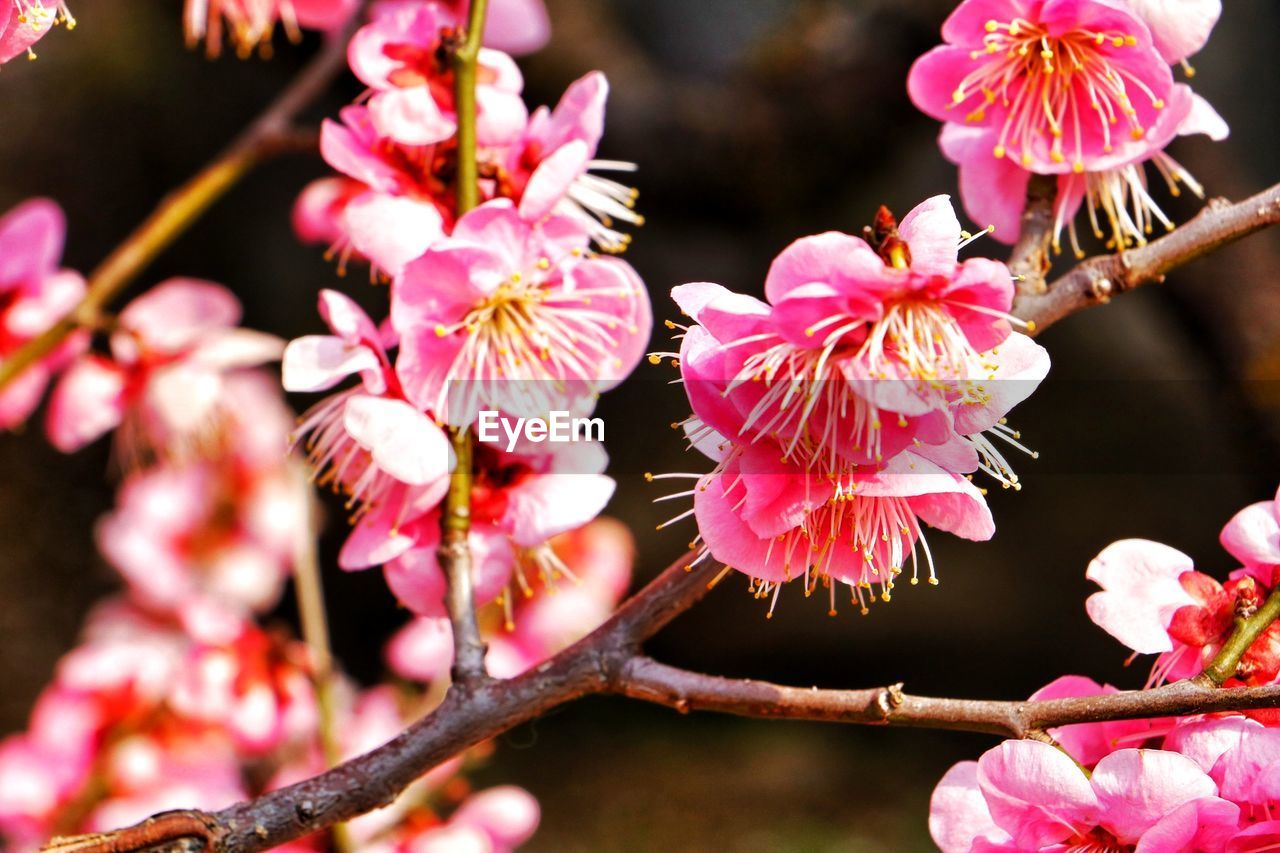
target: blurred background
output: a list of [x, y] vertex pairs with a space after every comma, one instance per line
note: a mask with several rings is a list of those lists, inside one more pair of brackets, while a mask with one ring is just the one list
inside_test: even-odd
[[[1148, 668], [1087, 621], [1085, 565], [1106, 544], [1124, 537], [1158, 538], [1194, 556], [1199, 569], [1221, 577], [1234, 567], [1216, 542], [1220, 526], [1241, 506], [1274, 495], [1280, 469], [1280, 232], [1273, 230], [1178, 271], [1169, 280], [1063, 322], [1041, 337], [1055, 361], [1051, 379], [1014, 417], [1041, 460], [1019, 460], [1024, 490], [990, 495], [999, 533], [985, 545], [931, 535], [942, 585], [908, 588], [864, 618], [851, 607], [829, 619], [823, 604], [786, 589], [772, 621], [733, 576], [650, 645], [651, 654], [675, 665], [802, 685], [861, 687], [901, 681], [918, 694], [1021, 698], [1063, 673], [1080, 673], [1124, 687], [1141, 686]], [[530, 104], [553, 103], [568, 82], [596, 67], [613, 83], [603, 157], [637, 161], [645, 225], [628, 256], [650, 286], [658, 319], [677, 316], [666, 294], [675, 284], [704, 279], [759, 295], [769, 260], [796, 236], [832, 229], [856, 232], [883, 202], [901, 214], [926, 196], [955, 190], [955, 172], [936, 151], [937, 124], [914, 110], [904, 92], [909, 63], [934, 44], [951, 0], [548, 0], [556, 32], [550, 47], [523, 62]], [[579, 703], [505, 736], [477, 781], [519, 783], [537, 794], [545, 814], [531, 850], [926, 850], [929, 791], [947, 767], [993, 745], [984, 736], [739, 720], [599, 699]], [[182, 47], [179, 1], [93, 0], [74, 4], [80, 26], [39, 43], [39, 62], [12, 62], [0, 76], [0, 210], [36, 194], [54, 197], [69, 214], [67, 266], [89, 270], [172, 188], [192, 174], [264, 105], [317, 46], [279, 43], [272, 61], [209, 60]], [[93, 546], [93, 523], [112, 503], [107, 444], [65, 458], [47, 446], [35, 427], [0, 440], [0, 734], [24, 727], [31, 701], [75, 636], [88, 606], [116, 585]], [[341, 282], [319, 248], [300, 245], [289, 228], [289, 205], [308, 179], [328, 172], [318, 156], [296, 155], [265, 164], [154, 264], [134, 290], [179, 273], [224, 282], [245, 301], [247, 325], [288, 336], [317, 331], [316, 289], [340, 286], [374, 306], [386, 297], [356, 272]], [[1273, 0], [1233, 0], [1196, 67], [1195, 85], [1231, 123], [1232, 137], [1217, 146], [1201, 138], [1178, 142], [1172, 152], [1214, 194], [1239, 199], [1278, 180], [1280, 8]], [[706, 471], [667, 426], [685, 414], [669, 368], [646, 365], [600, 405], [619, 488], [609, 512], [631, 524], [640, 542], [637, 584], [681, 554], [692, 527], [652, 532], [667, 515], [643, 471]], [[358, 679], [378, 678], [380, 643], [403, 621], [378, 572], [343, 575], [331, 559], [344, 532], [341, 512], [333, 512], [326, 539], [326, 579], [337, 655]], [[314, 124], [359, 93], [349, 77], [309, 118]], [[1159, 196], [1179, 221], [1195, 213], [1197, 201]], [[987, 239], [968, 251], [1002, 256], [1005, 248]]]

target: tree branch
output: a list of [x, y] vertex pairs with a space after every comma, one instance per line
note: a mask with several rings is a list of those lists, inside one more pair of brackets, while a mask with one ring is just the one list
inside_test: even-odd
[[1034, 322], [1038, 331], [1077, 311], [1108, 302], [1112, 296], [1164, 278], [1169, 271], [1269, 226], [1280, 223], [1280, 184], [1235, 205], [1220, 199], [1211, 200], [1195, 218], [1163, 237], [1144, 246], [1115, 254], [1095, 257], [1083, 262], [1055, 281], [1041, 294], [1019, 294], [1012, 312], [1021, 319]]
[[1029, 180], [1019, 236], [1010, 256], [1009, 266], [1011, 271], [1017, 278], [1017, 292], [1021, 295], [1033, 295], [1043, 293], [1046, 289], [1046, 277], [1051, 265], [1050, 249], [1054, 225], [1054, 209], [1057, 196], [1057, 176], [1033, 174]]
[[273, 102], [204, 169], [160, 202], [153, 212], [90, 274], [84, 299], [66, 316], [0, 362], [0, 390], [53, 350], [77, 328], [93, 326], [104, 307], [116, 297], [127, 284], [258, 163], [313, 141], [314, 135], [301, 136], [292, 126], [299, 114], [326, 90], [345, 66], [347, 33], [334, 34]]

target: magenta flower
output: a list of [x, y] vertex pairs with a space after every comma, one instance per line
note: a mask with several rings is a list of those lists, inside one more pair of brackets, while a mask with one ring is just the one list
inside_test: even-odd
[[533, 113], [519, 138], [504, 151], [497, 183], [497, 194], [518, 200], [520, 216], [533, 223], [553, 212], [579, 219], [589, 230], [593, 241], [605, 251], [621, 252], [630, 244], [630, 236], [615, 229], [615, 220], [639, 226], [644, 220], [634, 209], [637, 190], [590, 172], [594, 170], [635, 171], [634, 163], [594, 159], [604, 128], [605, 103], [608, 95], [608, 83], [602, 72], [592, 72], [571, 84], [553, 111], [541, 106]]
[[220, 54], [224, 35], [232, 43], [238, 56], [245, 59], [256, 50], [269, 55], [271, 39], [279, 23], [292, 41], [300, 41], [302, 29], [329, 31], [338, 30], [359, 9], [359, 0], [185, 0], [184, 25], [188, 47], [205, 40], [207, 54], [212, 57]]
[[[350, 40], [348, 55], [351, 70], [373, 91], [368, 99], [369, 116], [379, 135], [404, 145], [421, 146], [445, 141], [456, 134], [453, 76], [446, 43], [456, 32], [456, 21], [452, 12], [433, 3], [385, 7]], [[508, 144], [516, 137], [528, 117], [521, 95], [523, 80], [513, 60], [501, 51], [485, 48], [480, 51], [477, 93], [477, 142], [484, 146]]]
[[76, 21], [67, 8], [64, 0], [3, 0], [0, 4], [0, 65], [23, 54], [34, 60], [36, 55], [31, 47], [56, 26], [65, 24], [68, 30], [74, 29]]
[[940, 143], [946, 156], [961, 167], [961, 191], [970, 216], [992, 225], [1008, 243], [1016, 239], [1029, 173], [1059, 175], [1055, 246], [1067, 226], [1077, 253], [1081, 252], [1072, 220], [1083, 202], [1088, 202], [1093, 232], [1120, 248], [1143, 243], [1156, 222], [1173, 227], [1148, 191], [1142, 164], [1151, 160], [1177, 195], [1179, 181], [1202, 196], [1200, 185], [1162, 150], [1178, 135], [1204, 133], [1217, 140], [1226, 136], [1226, 125], [1210, 106], [1184, 85], [1174, 83], [1168, 64], [1180, 61], [1203, 45], [1221, 9], [1217, 0], [1186, 0], [1177, 4], [1091, 0], [965, 0], [942, 27], [945, 44], [916, 61], [907, 85], [916, 106], [945, 124]]
[[[65, 231], [65, 221], [61, 210], [51, 200], [35, 199], [22, 204], [0, 217], [0, 361], [53, 325], [73, 309], [83, 296], [85, 287], [82, 277], [77, 273], [59, 268]], [[87, 345], [87, 336], [78, 333], [73, 335], [52, 353], [29, 367], [0, 393], [0, 429], [10, 429], [24, 422], [36, 407], [53, 373]]]
[[355, 375], [361, 383], [325, 398], [304, 414], [296, 431], [297, 440], [305, 440], [317, 482], [349, 494], [351, 507], [357, 507], [356, 523], [339, 560], [347, 568], [380, 564], [413, 546], [413, 539], [400, 533], [400, 528], [430, 512], [447, 491], [451, 454], [444, 432], [431, 418], [405, 399], [386, 347], [394, 344], [394, 335], [378, 326], [349, 298], [335, 291], [321, 290], [318, 310], [334, 334], [305, 336], [289, 343], [284, 352], [282, 371], [285, 390], [307, 392], [327, 390]]
[[592, 407], [595, 395], [616, 385], [635, 368], [647, 343], [652, 321], [647, 292], [632, 267], [620, 260], [586, 254], [588, 234], [578, 221], [555, 215], [535, 227], [522, 219], [510, 201], [502, 199], [486, 203], [460, 218], [451, 236], [434, 244], [421, 258], [408, 264], [392, 288], [391, 321], [402, 342], [395, 369], [409, 400], [453, 424], [469, 424], [480, 407], [539, 417], [553, 410], [580, 411]]
[[189, 454], [216, 431], [227, 412], [223, 409], [225, 382], [235, 371], [278, 359], [284, 342], [270, 335], [238, 328], [241, 310], [236, 297], [219, 285], [191, 279], [171, 279], [156, 286], [129, 304], [119, 315], [110, 339], [110, 355], [85, 355], [74, 362], [63, 375], [52, 396], [45, 427], [52, 444], [65, 452], [75, 451], [116, 427], [124, 427], [117, 439], [128, 460], [136, 461], [150, 453]]
[[1178, 753], [1159, 750], [1121, 749], [1101, 759], [1089, 777], [1067, 755], [1047, 743], [1008, 740], [984, 754], [978, 762], [961, 762], [950, 769], [933, 793], [929, 824], [932, 837], [944, 853], [999, 850], [1016, 851], [1091, 849], [1133, 849], [1140, 851], [1220, 850], [1237, 831], [1240, 808], [1219, 796], [1217, 785], [1195, 762]]
[[[916, 443], [941, 445], [952, 436], [949, 408], [968, 408], [977, 433], [994, 425], [1005, 412], [984, 419], [977, 414], [1017, 402], [1017, 394], [984, 392], [979, 384], [996, 378], [1023, 377], [1021, 382], [991, 382], [992, 387], [1020, 385], [1027, 395], [1047, 370], [1047, 359], [1037, 345], [1022, 340], [1002, 372], [995, 348], [1010, 337], [1011, 276], [1004, 264], [979, 258], [957, 263], [962, 231], [945, 196], [918, 205], [897, 228], [887, 211], [881, 213], [878, 249], [857, 237], [832, 232], [796, 241], [774, 261], [764, 286], [769, 305], [712, 284], [687, 284], [672, 291], [682, 310], [700, 324], [684, 336], [680, 365], [695, 415], [724, 436], [745, 444], [776, 436], [785, 458], [835, 474], [850, 464], [878, 464]], [[963, 472], [977, 468], [977, 455]]]

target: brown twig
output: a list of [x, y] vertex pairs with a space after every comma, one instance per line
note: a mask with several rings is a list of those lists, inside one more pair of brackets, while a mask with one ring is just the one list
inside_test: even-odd
[[314, 134], [295, 130], [292, 122], [323, 93], [345, 66], [347, 34], [335, 34], [267, 108], [215, 159], [181, 187], [169, 194], [155, 209], [89, 276], [85, 298], [67, 315], [0, 363], [0, 390], [49, 353], [79, 327], [94, 327], [102, 310], [140, 272], [245, 175], [255, 165], [278, 154], [314, 145]]
[[1054, 224], [1054, 208], [1057, 195], [1057, 176], [1032, 175], [1028, 185], [1025, 205], [1021, 220], [1021, 230], [1010, 257], [1009, 266], [1011, 271], [1017, 278], [1017, 292], [1022, 295], [1033, 295], [1043, 293], [1046, 289], [1046, 277], [1051, 265], [1050, 251]]
[[1220, 199], [1211, 200], [1195, 218], [1163, 237], [1144, 246], [1115, 254], [1095, 257], [1083, 262], [1048, 286], [1042, 294], [1020, 294], [1014, 305], [1014, 315], [1034, 323], [1038, 332], [1074, 312], [1108, 302], [1112, 296], [1154, 281], [1161, 281], [1168, 272], [1244, 237], [1280, 222], [1280, 184], [1243, 201], [1233, 204]]

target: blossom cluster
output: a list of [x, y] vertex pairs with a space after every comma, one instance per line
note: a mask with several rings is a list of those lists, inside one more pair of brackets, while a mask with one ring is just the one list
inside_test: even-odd
[[[598, 396], [630, 374], [647, 348], [652, 319], [647, 293], [635, 270], [619, 258], [598, 253], [620, 251], [629, 240], [616, 226], [641, 221], [633, 211], [635, 192], [590, 171], [633, 166], [593, 159], [603, 131], [607, 81], [595, 72], [572, 84], [555, 109], [528, 110], [521, 97], [522, 77], [511, 56], [490, 45], [478, 53], [476, 132], [480, 205], [458, 215], [458, 141], [451, 51], [458, 38], [457, 10], [447, 2], [381, 3], [348, 44], [351, 70], [369, 89], [322, 128], [321, 154], [342, 176], [321, 179], [304, 190], [294, 212], [300, 235], [327, 240], [345, 264], [358, 257], [389, 283], [386, 318], [376, 322], [352, 298], [331, 289], [320, 293], [320, 312], [331, 334], [299, 337], [283, 353], [284, 386], [294, 392], [327, 391], [354, 377], [357, 382], [325, 398], [304, 415], [296, 432], [319, 481], [348, 496], [354, 526], [339, 559], [346, 570], [381, 566], [397, 599], [425, 621], [443, 618], [444, 577], [437, 560], [441, 507], [454, 463], [447, 430], [472, 430], [480, 410], [537, 416], [560, 410], [588, 414]], [[518, 594], [574, 574], [547, 544], [553, 536], [580, 528], [598, 515], [613, 494], [605, 450], [597, 441], [503, 447], [478, 442], [472, 457], [470, 535], [476, 603], [502, 602], [510, 614]], [[501, 34], [536, 32], [528, 4], [496, 7], [485, 43], [505, 43]]]
[[942, 26], [944, 44], [917, 60], [907, 83], [912, 100], [925, 114], [945, 123], [939, 141], [944, 154], [960, 167], [961, 195], [972, 218], [996, 226], [996, 234], [1011, 243], [1016, 239], [1029, 179], [1034, 173], [1056, 178], [1054, 245], [1058, 247], [1065, 228], [1077, 256], [1084, 257], [1073, 221], [1081, 206], [1087, 206], [1092, 233], [1113, 249], [1145, 244], [1156, 226], [1174, 227], [1148, 189], [1146, 164], [1153, 166], [1176, 196], [1182, 186], [1203, 197], [1201, 185], [1164, 150], [1177, 136], [1204, 134], [1217, 141], [1227, 137], [1228, 125], [1204, 99], [1174, 79], [1170, 65], [1180, 65], [1193, 74], [1186, 60], [1204, 46], [1221, 12], [1221, 0], [964, 0]]
[[[979, 758], [952, 766], [934, 791], [929, 824], [934, 839], [945, 853], [998, 850], [1135, 849], [1141, 851], [1244, 851], [1272, 849], [1280, 842], [1280, 822], [1274, 818], [1280, 801], [1280, 719], [1273, 710], [1156, 719], [1074, 724], [1048, 730], [1054, 742], [1006, 741]], [[1148, 685], [1199, 674], [1221, 648], [1237, 618], [1251, 616], [1275, 587], [1280, 566], [1280, 493], [1275, 499], [1253, 504], [1236, 515], [1222, 530], [1221, 543], [1241, 565], [1224, 583], [1194, 570], [1191, 559], [1166, 545], [1142, 540], [1126, 540], [1109, 545], [1090, 565], [1086, 575], [1103, 588], [1086, 602], [1092, 620], [1138, 654], [1158, 654]], [[1280, 633], [1273, 624], [1251, 643], [1226, 686], [1280, 684]], [[1082, 676], [1063, 676], [1033, 695], [1033, 700], [1098, 695], [1116, 691]]]
[[694, 415], [683, 425], [691, 444], [718, 464], [691, 491], [705, 556], [748, 574], [757, 595], [774, 597], [784, 582], [803, 576], [806, 594], [824, 584], [833, 614], [840, 583], [863, 612], [878, 597], [890, 601], [895, 582], [909, 561], [913, 585], [923, 564], [929, 583], [938, 582], [923, 531], [926, 524], [975, 540], [989, 539], [995, 528], [983, 494], [968, 476], [980, 469], [1007, 488], [1020, 485], [1000, 446], [1024, 450], [1004, 415], [1034, 390], [1049, 368], [1047, 353], [1013, 326], [1027, 327], [1012, 317], [1013, 280], [1005, 264], [983, 258], [958, 261], [958, 251], [967, 239], [947, 197], [938, 195], [915, 208], [898, 224], [884, 208], [863, 237], [833, 232], [799, 239], [774, 260], [764, 284], [766, 302], [706, 282], [677, 286], [672, 297], [696, 324], [682, 330], [678, 366]]

